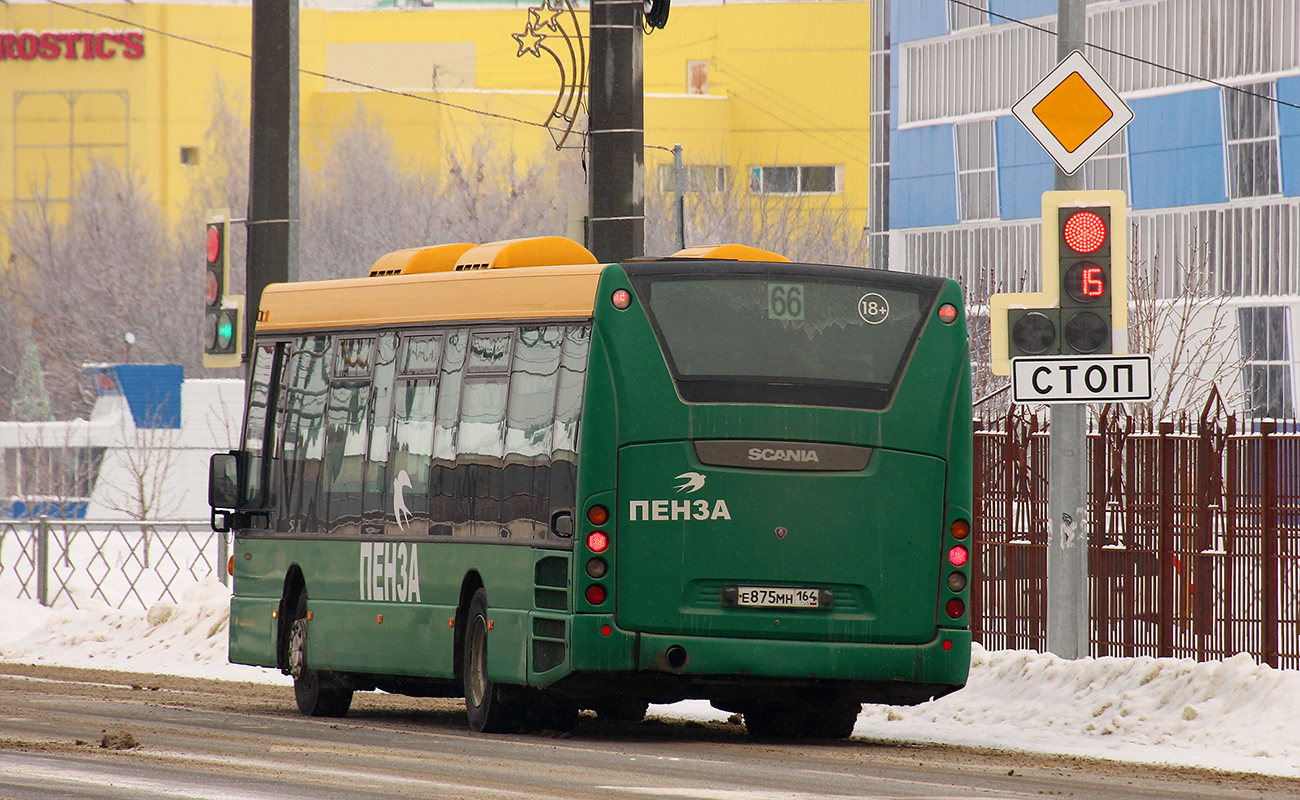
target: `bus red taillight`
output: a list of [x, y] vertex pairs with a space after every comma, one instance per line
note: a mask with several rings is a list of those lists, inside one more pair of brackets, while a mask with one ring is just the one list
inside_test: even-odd
[[592, 605], [600, 605], [606, 600], [607, 592], [604, 586], [599, 584], [591, 584], [585, 591], [585, 597], [588, 603]]
[[625, 289], [620, 289], [615, 291], [611, 297], [611, 301], [615, 308], [622, 310], [627, 309], [631, 303], [631, 296], [629, 291]]
[[954, 323], [958, 316], [958, 310], [953, 304], [945, 303], [939, 307], [937, 314], [941, 322], [948, 324]]
[[607, 535], [601, 531], [592, 531], [587, 538], [587, 546], [592, 552], [599, 553], [607, 549], [609, 541]]
[[946, 602], [945, 610], [948, 616], [953, 619], [957, 619], [964, 615], [965, 611], [965, 606], [963, 601], [957, 598], [953, 598]]
[[958, 545], [951, 548], [948, 553], [948, 558], [951, 564], [958, 567], [964, 566], [968, 560], [968, 551], [964, 546]]
[[235, 556], [231, 555], [228, 561], [228, 574], [232, 576], [234, 575], [234, 557]]
[[604, 505], [594, 505], [587, 511], [587, 518], [592, 525], [601, 526], [605, 524], [609, 518], [609, 511]]

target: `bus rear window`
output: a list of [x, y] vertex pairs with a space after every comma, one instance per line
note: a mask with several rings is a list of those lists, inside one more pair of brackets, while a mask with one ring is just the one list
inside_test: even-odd
[[942, 280], [855, 268], [781, 264], [727, 264], [706, 263], [685, 272], [680, 264], [627, 264], [627, 272], [650, 318], [683, 400], [690, 402], [759, 403], [881, 409], [889, 404], [924, 322], [942, 286]]

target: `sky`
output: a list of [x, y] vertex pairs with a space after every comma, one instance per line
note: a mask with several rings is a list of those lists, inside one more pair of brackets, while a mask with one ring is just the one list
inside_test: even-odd
[[[1272, 669], [1243, 654], [1221, 661], [1198, 663], [1190, 659], [1092, 658], [1070, 661], [1031, 651], [987, 651], [975, 646], [968, 687], [949, 696], [914, 707], [864, 706], [853, 736], [875, 740], [951, 744], [1300, 777], [1300, 671]], [[178, 603], [160, 602], [142, 612], [83, 602], [85, 609], [48, 609], [31, 600], [0, 598], [0, 661], [117, 670], [285, 684], [287, 705], [293, 702], [288, 679], [277, 671], [227, 663], [229, 596], [227, 588], [214, 581], [191, 586]], [[650, 707], [652, 716], [723, 721], [729, 716], [700, 700]]]

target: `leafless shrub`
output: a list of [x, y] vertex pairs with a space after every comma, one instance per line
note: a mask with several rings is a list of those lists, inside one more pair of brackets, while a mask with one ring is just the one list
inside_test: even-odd
[[[867, 233], [853, 222], [850, 211], [838, 205], [837, 200], [829, 196], [813, 195], [778, 197], [751, 195], [747, 186], [732, 180], [724, 191], [686, 195], [686, 246], [731, 243], [744, 244], [776, 252], [797, 261], [865, 266], [867, 260]], [[673, 207], [675, 195], [659, 192], [656, 185], [646, 195], [646, 254], [666, 255], [678, 250]], [[743, 174], [739, 169], [732, 169], [733, 174]]]
[[[1167, 420], [1180, 413], [1197, 414], [1213, 387], [1217, 386], [1230, 406], [1240, 400], [1240, 391], [1228, 391], [1237, 385], [1243, 363], [1228, 297], [1214, 293], [1210, 255], [1205, 244], [1192, 247], [1184, 258], [1175, 257], [1170, 269], [1161, 269], [1160, 253], [1143, 259], [1135, 247], [1129, 256], [1128, 271], [1129, 309], [1129, 351], [1138, 354], [1150, 354], [1153, 359], [1153, 386], [1156, 396], [1143, 411], [1156, 420]], [[1162, 281], [1172, 281], [1172, 287]]]

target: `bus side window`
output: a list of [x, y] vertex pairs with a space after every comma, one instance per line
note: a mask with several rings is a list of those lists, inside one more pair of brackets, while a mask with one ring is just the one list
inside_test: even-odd
[[330, 387], [325, 444], [325, 469], [324, 488], [326, 495], [325, 530], [335, 532], [360, 533], [362, 505], [362, 485], [367, 448], [370, 389], [369, 377], [373, 363], [374, 339], [338, 339], [334, 356], [334, 381]]
[[508, 529], [502, 528], [502, 502], [505, 498], [502, 476], [505, 434], [505, 417], [514, 331], [476, 331], [471, 335], [462, 394], [456, 452], [458, 479], [456, 523], [463, 518], [470, 524], [456, 526], [455, 534], [480, 537], [508, 535]]
[[429, 481], [429, 498], [430, 534], [450, 535], [456, 523], [468, 522], [468, 514], [458, 517], [462, 505], [456, 500], [458, 474], [455, 470], [462, 383], [469, 334], [464, 330], [454, 330], [447, 333], [444, 341], [442, 365], [439, 373], [435, 422], [433, 458]]
[[394, 380], [397, 364], [398, 337], [394, 332], [380, 334], [377, 340], [371, 391], [371, 417], [369, 451], [366, 459], [363, 504], [363, 533], [382, 532], [386, 506], [385, 499], [390, 481], [388, 470], [389, 458], [389, 431], [392, 415]]
[[564, 336], [555, 402], [555, 418], [552, 439], [552, 459], [550, 496], [552, 510], [574, 508], [576, 501], [576, 483], [578, 435], [584, 395], [591, 331], [589, 326], [569, 326]]
[[318, 531], [321, 525], [319, 502], [322, 458], [324, 449], [325, 409], [330, 376], [330, 336], [305, 336], [294, 342], [287, 364], [285, 383], [285, 420], [279, 467], [280, 509], [275, 528], [282, 531]]
[[265, 463], [262, 455], [274, 447], [274, 439], [268, 446], [267, 435], [275, 426], [267, 424], [271, 406], [271, 388], [275, 373], [276, 345], [262, 344], [255, 349], [249, 392], [248, 411], [242, 449], [248, 453], [247, 480], [246, 492], [241, 504], [244, 509], [260, 509], [265, 507], [264, 478]]
[[545, 538], [548, 528], [551, 508], [550, 497], [551, 442], [554, 423], [555, 399], [564, 329], [561, 325], [542, 327], [524, 327], [519, 330], [510, 378], [507, 406], [503, 503], [501, 522], [510, 532], [512, 538]]
[[403, 336], [398, 379], [394, 389], [391, 440], [384, 508], [385, 529], [389, 534], [429, 531], [429, 479], [432, 466], [435, 418], [439, 371], [441, 366], [443, 337], [439, 334], [430, 336]]

